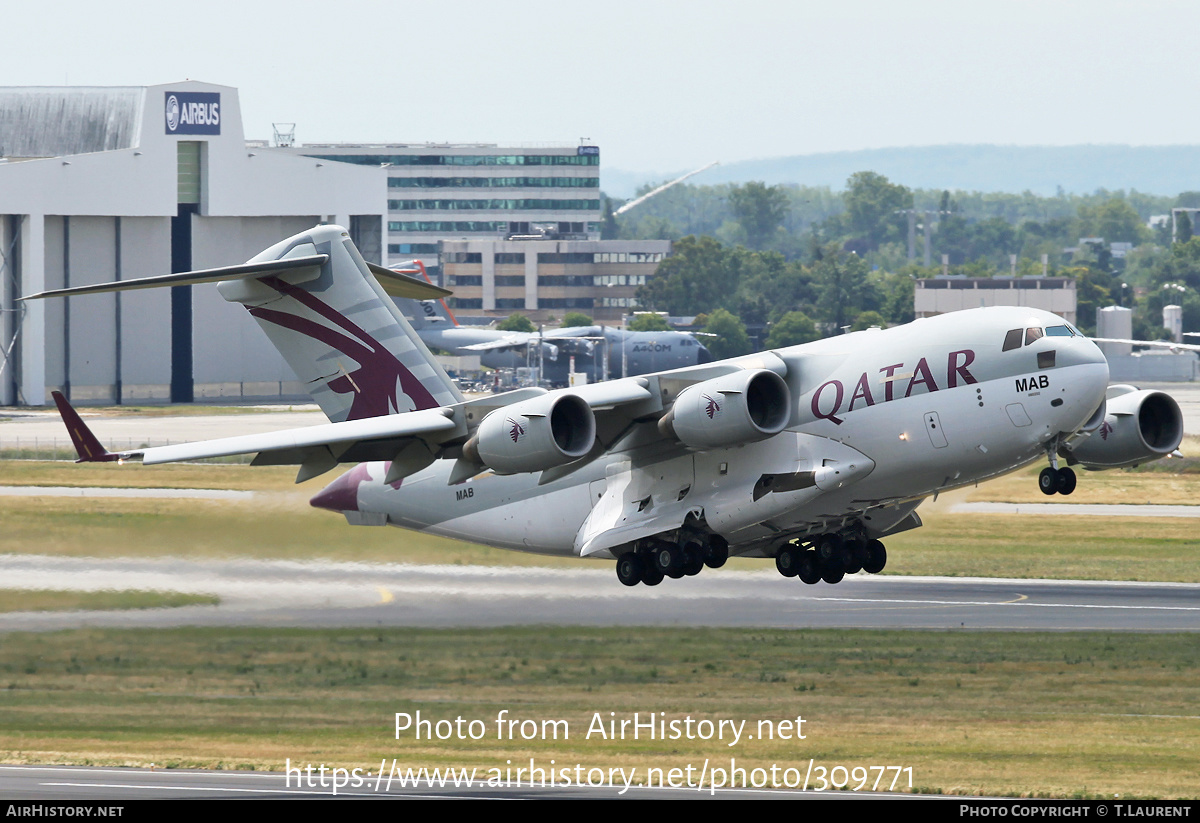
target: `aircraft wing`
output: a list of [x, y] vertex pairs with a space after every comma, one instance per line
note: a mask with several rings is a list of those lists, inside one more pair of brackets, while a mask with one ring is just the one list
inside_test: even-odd
[[1123, 339], [1100, 338], [1094, 337], [1090, 340], [1097, 343], [1107, 343], [1126, 344], [1156, 348], [1165, 348], [1174, 351], [1185, 351], [1200, 352], [1200, 344], [1192, 344], [1176, 343], [1172, 341], [1150, 341]]
[[506, 350], [519, 348], [524, 349], [532, 342], [532, 338], [507, 337], [499, 339], [460, 347], [464, 350], [476, 352], [482, 352]]
[[[432, 463], [441, 444], [465, 433], [464, 419], [486, 416], [489, 412], [515, 402], [547, 395], [543, 389], [514, 391], [457, 405], [277, 431], [118, 452], [108, 452], [61, 394], [54, 391], [54, 398], [82, 462], [118, 462], [140, 457], [145, 465], [254, 454], [253, 465], [299, 465], [298, 483], [348, 462], [392, 461], [393, 482]], [[595, 411], [603, 413], [621, 405], [646, 401], [651, 395], [644, 380], [630, 379], [575, 388], [569, 392]]]
[[375, 441], [387, 441], [454, 429], [453, 409], [429, 409], [419, 411], [256, 434], [158, 447], [141, 450], [143, 463], [148, 465], [244, 454], [295, 450], [324, 446], [335, 447]]

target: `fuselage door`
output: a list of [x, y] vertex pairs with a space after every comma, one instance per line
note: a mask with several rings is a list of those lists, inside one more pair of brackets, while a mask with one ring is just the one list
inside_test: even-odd
[[934, 448], [942, 448], [947, 447], [948, 443], [947, 439], [944, 433], [940, 419], [936, 412], [927, 412], [924, 416], [926, 429]]

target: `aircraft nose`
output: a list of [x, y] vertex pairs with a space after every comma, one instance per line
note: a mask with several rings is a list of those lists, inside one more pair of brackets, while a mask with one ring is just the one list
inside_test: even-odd
[[707, 348], [703, 346], [700, 346], [697, 355], [697, 364], [705, 364], [713, 361], [713, 357]]
[[365, 480], [369, 478], [369, 473], [366, 464], [360, 464], [353, 469], [339, 477], [327, 486], [310, 500], [311, 506], [337, 512], [358, 511], [358, 487]]

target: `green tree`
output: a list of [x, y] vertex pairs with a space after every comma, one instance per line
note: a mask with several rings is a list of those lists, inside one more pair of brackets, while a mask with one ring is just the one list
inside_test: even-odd
[[714, 336], [705, 338], [704, 344], [716, 359], [722, 359], [750, 353], [751, 346], [744, 326], [739, 318], [724, 309], [717, 309], [710, 314], [704, 330], [706, 334]]
[[1148, 241], [1150, 233], [1136, 209], [1122, 198], [1112, 197], [1098, 204], [1080, 204], [1078, 211], [1081, 236], [1103, 237], [1107, 243], [1117, 242], [1128, 242], [1136, 244]]
[[777, 349], [807, 343], [820, 338], [820, 335], [813, 320], [807, 315], [798, 311], [793, 311], [785, 314], [772, 325], [766, 343], [768, 349]]
[[627, 330], [638, 332], [667, 331], [671, 328], [667, 321], [662, 315], [652, 312], [639, 312], [627, 326]]
[[896, 211], [913, 207], [913, 194], [907, 187], [891, 183], [886, 176], [873, 172], [866, 171], [853, 174], [848, 180], [844, 197], [850, 229], [857, 235], [865, 239], [872, 249], [876, 248], [887, 239], [889, 232], [899, 235], [899, 227], [902, 217]]
[[858, 315], [852, 327], [852, 331], [859, 331], [868, 329], [874, 326], [881, 328], [887, 328], [887, 323], [884, 317], [877, 311], [870, 310], [862, 312]]
[[513, 313], [509, 317], [502, 321], [497, 325], [497, 329], [505, 331], [524, 332], [535, 332], [536, 328], [529, 318], [518, 313]]
[[869, 281], [867, 263], [856, 254], [843, 252], [835, 244], [814, 250], [815, 260], [811, 268], [813, 279], [817, 292], [817, 307], [823, 319], [831, 324], [838, 330], [851, 323], [861, 310], [868, 307], [868, 302], [874, 302], [874, 289]]
[[561, 326], [562, 328], [585, 327], [594, 325], [593, 318], [579, 312], [568, 312], [564, 317]]
[[655, 275], [637, 290], [637, 298], [641, 306], [658, 311], [666, 311], [673, 315], [693, 315], [712, 309], [733, 296], [739, 282], [744, 251], [727, 249], [712, 237], [687, 236], [674, 243], [672, 254], [657, 266]]
[[742, 186], [733, 188], [728, 195], [730, 208], [745, 232], [749, 246], [754, 249], [762, 249], [774, 235], [786, 217], [790, 208], [789, 199], [782, 186], [767, 186], [762, 182], [749, 182]]
[[746, 322], [761, 325], [777, 320], [789, 311], [801, 309], [810, 311], [816, 296], [809, 273], [798, 261], [788, 261], [775, 251], [744, 254], [741, 267], [741, 278], [733, 299], [725, 302], [726, 306]]

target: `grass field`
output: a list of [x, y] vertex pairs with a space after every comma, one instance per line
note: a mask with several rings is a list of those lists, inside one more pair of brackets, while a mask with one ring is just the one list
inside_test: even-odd
[[[736, 762], [746, 768], [821, 765], [910, 767], [914, 789], [938, 793], [1098, 797], [1197, 797], [1200, 768], [1200, 647], [1193, 636], [1161, 635], [658, 629], [654, 631], [540, 627], [474, 631], [394, 630], [182, 629], [147, 631], [80, 631], [5, 635], [0, 679], [0, 759], [11, 762], [223, 767], [281, 770], [285, 761], [375, 769], [384, 757], [408, 766], [504, 767], [505, 760], [605, 767], [669, 768]], [[584, 739], [596, 711], [603, 720], [664, 711], [666, 719], [746, 720], [749, 732], [761, 721], [805, 719], [803, 740], [708, 741]], [[429, 720], [482, 719], [489, 730], [479, 741], [416, 741], [408, 732], [395, 739], [394, 713], [419, 711]], [[497, 741], [494, 720], [503, 708], [515, 719], [566, 720], [568, 740]]]
[[0, 589], [0, 612], [31, 611], [108, 610], [166, 608], [193, 605], [217, 605], [220, 601], [216, 596], [154, 591], [126, 590], [84, 592], [80, 591]]
[[[286, 761], [369, 769], [392, 757], [404, 766], [497, 768], [534, 759], [568, 765], [666, 770], [735, 760], [745, 768], [826, 766], [911, 768], [914, 789], [927, 792], [1068, 797], [1195, 797], [1200, 794], [1200, 643], [1195, 635], [797, 630], [597, 629], [541, 627], [470, 631], [233, 629], [93, 630], [3, 635], [0, 656], [0, 761], [280, 769]], [[291, 470], [240, 466], [122, 467], [0, 461], [0, 485], [226, 488], [255, 491], [253, 502], [25, 497], [0, 497], [0, 552], [98, 556], [230, 556], [578, 567], [581, 561], [512, 553], [395, 529], [350, 528], [340, 517], [307, 506], [320, 481], [294, 487]], [[925, 527], [889, 538], [889, 574], [1200, 581], [1197, 521], [1177, 518], [1041, 517], [955, 514], [956, 500], [1194, 503], [1200, 496], [1200, 474], [1141, 471], [1083, 474], [1072, 498], [1045, 498], [1036, 489], [1036, 468], [924, 504]], [[805, 716], [806, 740], [721, 742], [583, 740], [594, 712], [630, 720], [634, 712], [666, 712], [665, 719], [782, 720]], [[567, 741], [419, 741], [394, 738], [394, 713], [419, 711], [432, 720], [516, 718], [568, 721], [572, 736]], [[730, 568], [763, 568], [769, 561], [734, 560]]]

